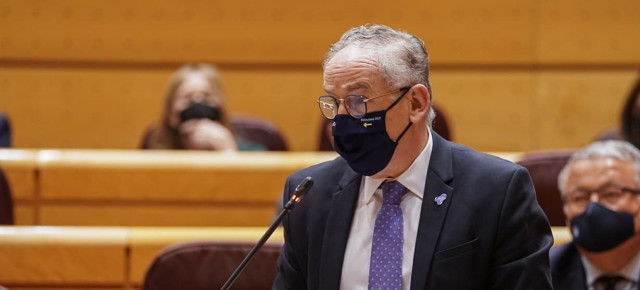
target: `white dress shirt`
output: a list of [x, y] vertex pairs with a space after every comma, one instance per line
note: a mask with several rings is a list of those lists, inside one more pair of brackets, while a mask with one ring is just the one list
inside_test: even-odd
[[[368, 290], [369, 267], [371, 255], [372, 242], [375, 220], [383, 202], [382, 191], [379, 186], [385, 181], [384, 177], [379, 179], [363, 176], [360, 189], [344, 257], [341, 280], [341, 290]], [[395, 179], [408, 189], [407, 193], [402, 197], [400, 205], [404, 219], [403, 232], [404, 240], [402, 262], [402, 290], [410, 289], [413, 259], [426, 177], [433, 146], [431, 131], [429, 129], [429, 138], [426, 145], [407, 170]]]
[[[615, 289], [618, 290], [637, 290], [640, 276], [640, 253], [639, 253], [617, 273], [610, 273], [606, 275], [615, 275], [623, 277], [627, 279], [616, 284]], [[602, 285], [596, 285], [595, 282], [601, 276], [606, 274], [594, 265], [589, 262], [582, 254], [581, 257], [585, 270], [588, 288], [590, 290], [603, 290]]]

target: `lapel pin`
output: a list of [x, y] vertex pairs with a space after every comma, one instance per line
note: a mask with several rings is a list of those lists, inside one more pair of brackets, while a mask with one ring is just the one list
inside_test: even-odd
[[439, 206], [443, 204], [442, 203], [446, 200], [447, 196], [447, 194], [444, 194], [444, 193], [434, 198], [435, 203]]

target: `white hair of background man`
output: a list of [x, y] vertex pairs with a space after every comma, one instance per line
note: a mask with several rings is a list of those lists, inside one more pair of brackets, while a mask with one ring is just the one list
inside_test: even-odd
[[595, 142], [581, 149], [573, 154], [558, 176], [558, 186], [561, 193], [562, 193], [567, 181], [569, 171], [574, 162], [587, 159], [606, 158], [612, 158], [621, 161], [629, 161], [633, 162], [636, 173], [635, 178], [637, 186], [640, 181], [640, 150], [628, 142], [615, 140]]
[[[413, 35], [402, 31], [398, 31], [384, 25], [376, 24], [372, 24], [353, 28], [344, 33], [338, 42], [332, 45], [323, 63], [323, 68], [338, 52], [346, 47], [353, 45], [371, 50], [377, 61], [381, 75], [385, 80], [387, 88], [398, 89], [405, 86], [419, 84], [425, 85], [431, 99], [432, 93], [429, 81], [429, 57], [423, 41]], [[432, 105], [427, 118], [428, 125], [431, 126], [432, 122], [435, 117], [435, 113]]]

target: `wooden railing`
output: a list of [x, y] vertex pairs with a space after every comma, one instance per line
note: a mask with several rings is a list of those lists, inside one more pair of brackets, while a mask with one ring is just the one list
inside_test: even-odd
[[16, 224], [23, 225], [138, 226], [266, 226], [273, 215], [286, 177], [294, 171], [335, 157], [336, 153], [250, 153], [234, 154], [195, 152], [73, 150], [0, 150], [0, 166], [8, 178], [14, 197]]
[[[21, 225], [127, 226], [266, 226], [273, 216], [287, 176], [295, 171], [336, 157], [337, 153], [274, 153], [270, 152], [227, 154], [223, 153], [127, 150], [8, 150], [0, 150], [0, 166], [8, 178], [14, 197], [16, 224]], [[519, 152], [493, 153], [512, 161], [519, 159]]]
[[[138, 289], [141, 285], [148, 267], [156, 255], [165, 247], [179, 242], [211, 240], [222, 241], [256, 242], [266, 228], [257, 227], [243, 228], [178, 228], [158, 227], [154, 228], [134, 227], [31, 227], [16, 226], [0, 228], [0, 284], [15, 289], [47, 289], [54, 288], [77, 289]], [[556, 246], [572, 239], [568, 230], [564, 227], [552, 228]], [[280, 243], [283, 241], [282, 231], [278, 229], [268, 242]]]

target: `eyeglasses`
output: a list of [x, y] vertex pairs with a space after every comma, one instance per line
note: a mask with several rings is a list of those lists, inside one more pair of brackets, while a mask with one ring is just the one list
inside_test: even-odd
[[625, 195], [625, 193], [640, 194], [640, 190], [617, 186], [611, 186], [595, 190], [581, 190], [579, 189], [563, 194], [563, 200], [567, 205], [575, 210], [581, 211], [585, 209], [591, 201], [591, 195], [595, 193], [598, 195], [598, 202], [606, 206], [615, 206]]
[[328, 119], [334, 119], [338, 113], [339, 103], [338, 101], [342, 101], [345, 106], [347, 112], [354, 118], [362, 118], [367, 112], [367, 102], [371, 101], [375, 99], [399, 92], [404, 91], [393, 103], [390, 107], [394, 105], [408, 92], [411, 87], [404, 87], [375, 97], [367, 98], [361, 95], [348, 95], [343, 99], [338, 99], [329, 95], [322, 96], [317, 100], [321, 113]]

